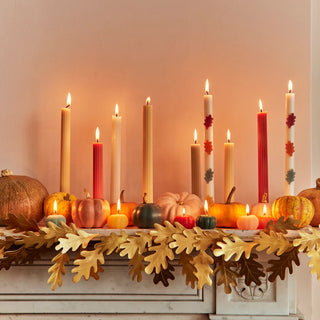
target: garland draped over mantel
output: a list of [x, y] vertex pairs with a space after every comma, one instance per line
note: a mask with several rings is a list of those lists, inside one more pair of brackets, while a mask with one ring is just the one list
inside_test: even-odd
[[[49, 221], [49, 226], [40, 228], [35, 221], [29, 221], [22, 216], [9, 215], [9, 218], [0, 221], [11, 232], [3, 230], [0, 234], [0, 269], [9, 269], [12, 264], [31, 264], [40, 257], [47, 249], [54, 247], [56, 254], [52, 259], [52, 265], [48, 271], [50, 275], [48, 281], [53, 290], [62, 285], [63, 277], [66, 273], [65, 265], [70, 263], [69, 255], [72, 251], [78, 253], [77, 257], [73, 262], [74, 267], [71, 271], [75, 283], [79, 282], [83, 276], [86, 281], [91, 277], [97, 280], [108, 255], [114, 253], [129, 259], [129, 275], [138, 282], [142, 281], [143, 273], [153, 276], [153, 280], [155, 284], [162, 282], [164, 286], [169, 286], [169, 280], [174, 280], [174, 267], [171, 262], [177, 256], [187, 283], [193, 288], [201, 289], [205, 285], [212, 286], [212, 276], [217, 276], [217, 285], [224, 285], [224, 290], [228, 295], [232, 290], [232, 286], [237, 286], [237, 279], [242, 277], [247, 286], [253, 283], [261, 286], [261, 281], [267, 274], [269, 282], [274, 282], [278, 277], [283, 280], [288, 268], [290, 275], [293, 271], [293, 263], [299, 266], [299, 253], [304, 252], [311, 258], [309, 262], [310, 272], [320, 278], [320, 230], [310, 227], [298, 231], [300, 236], [291, 241], [286, 236], [289, 230], [298, 230], [295, 226], [298, 221], [290, 217], [285, 221], [283, 217], [274, 223], [270, 221], [265, 229], [257, 234], [249, 241], [244, 241], [236, 234], [218, 229], [208, 231], [200, 228], [186, 229], [179, 223], [172, 225], [169, 221], [165, 221], [164, 225], [155, 224], [155, 229], [148, 231], [136, 231], [134, 235], [129, 235], [124, 229], [118, 234], [113, 232], [106, 236], [101, 236], [77, 229], [73, 223], [69, 226], [63, 223], [58, 226]], [[258, 260], [258, 252], [264, 252], [272, 257], [268, 260], [266, 269]], [[93, 244], [92, 249], [86, 249], [89, 243]]]

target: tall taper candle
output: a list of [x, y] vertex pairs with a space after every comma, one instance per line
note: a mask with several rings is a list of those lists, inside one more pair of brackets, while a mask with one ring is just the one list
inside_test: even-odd
[[[234, 143], [230, 143], [230, 131], [228, 128], [227, 135], [227, 143], [224, 144], [224, 201], [226, 202], [227, 199], [230, 192], [234, 186]], [[234, 196], [232, 196], [231, 201], [234, 201]]]
[[285, 195], [294, 195], [295, 193], [294, 189], [295, 171], [294, 155], [295, 151], [295, 146], [294, 142], [295, 138], [294, 130], [296, 117], [294, 113], [295, 101], [295, 95], [292, 91], [292, 82], [290, 79], [288, 86], [288, 93], [286, 93], [285, 102], [286, 125], [285, 146], [285, 189]]
[[120, 196], [120, 179], [121, 173], [120, 175], [121, 169], [121, 116], [119, 116], [119, 109], [116, 103], [115, 111], [115, 115], [112, 115], [112, 138], [111, 161], [111, 169], [110, 192], [110, 203], [116, 203]]
[[259, 106], [260, 112], [258, 112], [257, 117], [258, 139], [258, 202], [262, 202], [265, 193], [267, 198], [263, 200], [269, 201], [268, 182], [268, 158], [267, 135], [267, 112], [264, 112], [261, 100], [259, 100]]
[[206, 94], [204, 96], [204, 117], [205, 135], [204, 150], [205, 166], [204, 170], [205, 188], [205, 193], [204, 197], [212, 197], [214, 201], [214, 168], [213, 145], [213, 124], [212, 103], [213, 99], [212, 95], [209, 95], [209, 83], [207, 78], [205, 89]]
[[60, 191], [70, 193], [70, 147], [71, 125], [71, 109], [70, 111], [71, 103], [71, 96], [69, 92], [68, 94], [67, 101], [67, 105], [61, 109], [61, 142], [60, 165]]
[[152, 203], [153, 201], [153, 135], [152, 112], [152, 107], [150, 104], [151, 100], [149, 96], [146, 100], [146, 104], [143, 107], [143, 194], [147, 193], [146, 200], [147, 202]]
[[103, 198], [103, 144], [99, 142], [100, 134], [99, 129], [97, 126], [96, 133], [96, 143], [93, 144], [93, 197], [94, 199], [98, 199]]
[[194, 144], [191, 144], [191, 175], [192, 189], [192, 193], [197, 195], [201, 198], [201, 175], [200, 154], [200, 145], [197, 140], [197, 132], [195, 128], [194, 133]]

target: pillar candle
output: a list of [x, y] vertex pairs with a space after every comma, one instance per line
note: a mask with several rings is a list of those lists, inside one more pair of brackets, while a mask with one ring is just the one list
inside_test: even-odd
[[111, 169], [110, 192], [110, 202], [115, 204], [120, 197], [120, 183], [121, 161], [121, 117], [119, 114], [118, 105], [116, 105], [115, 110], [115, 115], [112, 115], [112, 138], [111, 161]]
[[[228, 196], [234, 185], [234, 143], [230, 143], [230, 130], [228, 130], [227, 133], [227, 143], [224, 144], [224, 201], [226, 202]], [[232, 195], [231, 202], [234, 201], [234, 195], [233, 197]]]
[[151, 100], [149, 96], [146, 100], [146, 104], [143, 107], [143, 194], [147, 193], [146, 200], [147, 202], [152, 203], [153, 201], [153, 136], [152, 113], [152, 107], [150, 103]]
[[200, 154], [200, 144], [198, 144], [197, 137], [197, 132], [195, 128], [194, 135], [194, 144], [191, 144], [191, 175], [192, 189], [192, 193], [198, 195], [201, 199], [201, 175]]
[[288, 93], [286, 93], [285, 100], [286, 127], [285, 142], [285, 195], [294, 195], [295, 191], [294, 192], [295, 169], [294, 160], [295, 146], [294, 142], [295, 138], [294, 131], [295, 125], [295, 121], [296, 117], [294, 113], [295, 101], [295, 95], [292, 91], [292, 83], [290, 79], [288, 86]]
[[67, 105], [61, 109], [61, 141], [60, 164], [60, 191], [70, 193], [70, 147], [71, 125], [71, 109], [70, 111], [71, 103], [71, 96], [69, 92], [68, 94], [67, 101]]
[[264, 113], [261, 100], [259, 100], [259, 104], [260, 112], [258, 112], [257, 117], [258, 139], [258, 201], [261, 202], [264, 196], [266, 193], [266, 197], [265, 201], [267, 202], [269, 201], [268, 182], [268, 158], [267, 135], [267, 112]]
[[97, 126], [96, 133], [96, 143], [93, 144], [93, 197], [94, 199], [103, 198], [103, 144], [99, 142], [100, 135], [99, 130]]
[[209, 95], [209, 83], [207, 78], [205, 89], [206, 94], [204, 96], [204, 117], [205, 135], [204, 150], [205, 166], [204, 170], [205, 188], [205, 197], [211, 197], [214, 201], [214, 169], [213, 146], [213, 118], [212, 103], [213, 99], [212, 95]]

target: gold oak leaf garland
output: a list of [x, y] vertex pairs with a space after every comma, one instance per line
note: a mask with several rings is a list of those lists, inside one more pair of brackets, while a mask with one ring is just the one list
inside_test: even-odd
[[[212, 277], [216, 275], [217, 285], [223, 285], [225, 293], [231, 293], [232, 287], [237, 285], [237, 279], [243, 277], [246, 285], [253, 283], [260, 285], [261, 279], [267, 276], [269, 281], [273, 283], [277, 278], [284, 279], [287, 271], [293, 273], [293, 264], [300, 265], [298, 253], [305, 252], [309, 258], [310, 272], [320, 280], [320, 232], [317, 228], [308, 227], [299, 231], [299, 237], [290, 242], [285, 236], [289, 230], [297, 230], [295, 226], [298, 221], [290, 217], [285, 220], [281, 217], [276, 223], [270, 222], [263, 231], [257, 232], [252, 241], [245, 241], [235, 234], [217, 229], [207, 231], [197, 227], [191, 230], [185, 228], [177, 222], [173, 225], [167, 221], [163, 225], [155, 224], [155, 229], [148, 231], [137, 231], [135, 235], [129, 235], [123, 230], [118, 234], [113, 232], [107, 236], [100, 236], [77, 229], [73, 223], [69, 226], [64, 223], [58, 226], [50, 222], [48, 227], [40, 228], [33, 222], [28, 223], [22, 216], [15, 217], [9, 215], [9, 219], [0, 221], [11, 231], [0, 232], [0, 269], [8, 269], [14, 264], [32, 264], [35, 260], [40, 259], [42, 254], [49, 249], [56, 253], [51, 260], [53, 264], [48, 271], [50, 275], [48, 281], [53, 290], [62, 285], [63, 277], [66, 273], [66, 265], [72, 264], [73, 281], [77, 283], [83, 278], [87, 281], [90, 277], [98, 280], [107, 256], [113, 253], [128, 258], [129, 275], [138, 282], [142, 281], [143, 272], [148, 275], [154, 274], [153, 283], [162, 282], [164, 286], [169, 286], [169, 280], [174, 280], [175, 265], [180, 266], [186, 282], [192, 288], [202, 289], [204, 285], [212, 286]], [[258, 261], [258, 252], [264, 252], [271, 256], [264, 268]], [[71, 253], [78, 255], [73, 261], [70, 257]], [[179, 259], [177, 264], [172, 263], [175, 257]]]

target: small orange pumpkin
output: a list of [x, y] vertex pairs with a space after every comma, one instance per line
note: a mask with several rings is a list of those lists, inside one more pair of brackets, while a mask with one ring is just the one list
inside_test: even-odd
[[110, 206], [107, 200], [101, 199], [91, 199], [90, 194], [86, 191], [85, 191], [87, 195], [85, 199], [78, 199], [72, 202], [71, 212], [73, 221], [78, 228], [101, 228], [105, 225], [110, 214]]
[[[262, 201], [253, 205], [250, 210], [251, 214], [252, 214], [258, 217], [264, 216], [268, 216], [272, 217], [272, 204], [268, 203], [267, 200], [267, 193], [264, 193], [263, 198], [262, 196]], [[264, 207], [266, 208], [266, 212], [264, 212]]]
[[233, 187], [228, 196], [226, 203], [214, 203], [209, 206], [209, 215], [215, 216], [217, 221], [217, 227], [224, 227], [237, 228], [237, 221], [240, 216], [246, 216], [246, 207], [244, 204], [235, 202], [231, 203], [231, 199], [236, 189], [237, 188]]
[[272, 206], [272, 215], [277, 221], [282, 215], [286, 220], [289, 216], [293, 216], [294, 219], [300, 220], [300, 222], [296, 227], [301, 228], [307, 226], [311, 221], [314, 215], [314, 207], [311, 201], [306, 198], [297, 196], [284, 196], [275, 200]]
[[[137, 206], [138, 204], [134, 202], [125, 202], [124, 199], [124, 190], [122, 190], [120, 196], [121, 208], [119, 213], [121, 214], [125, 214], [127, 216], [128, 220], [128, 225], [131, 226], [133, 225], [132, 217], [133, 211]], [[111, 204], [111, 208], [110, 209], [111, 215], [116, 214], [117, 212], [117, 203], [113, 203], [115, 204]]]

